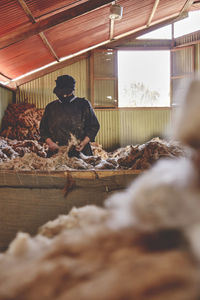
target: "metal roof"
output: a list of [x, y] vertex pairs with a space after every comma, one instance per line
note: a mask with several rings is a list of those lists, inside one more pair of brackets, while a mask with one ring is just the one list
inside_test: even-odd
[[111, 29], [111, 20], [109, 19], [110, 9], [113, 1], [109, 0], [21, 0], [1, 0], [0, 11], [0, 81], [5, 82], [9, 82], [16, 81], [18, 77], [49, 64], [57, 64], [59, 69], [59, 63], [68, 57], [72, 57], [96, 47], [104, 45], [108, 46], [111, 41], [118, 40], [134, 33], [138, 34], [156, 24], [161, 24], [167, 20], [171, 21], [180, 16], [192, 8], [193, 0], [119, 0], [115, 2], [123, 7], [123, 16], [121, 20], [116, 20]]

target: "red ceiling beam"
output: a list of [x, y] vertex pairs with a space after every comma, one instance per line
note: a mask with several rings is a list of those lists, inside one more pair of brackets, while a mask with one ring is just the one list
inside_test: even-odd
[[77, 17], [108, 4], [114, 1], [112, 0], [88, 0], [88, 1], [82, 4], [76, 6], [69, 9], [56, 14], [38, 22], [34, 24], [28, 24], [20, 26], [16, 29], [11, 31], [7, 34], [4, 36], [0, 37], [0, 49], [6, 48], [7, 47], [12, 44], [16, 43], [34, 35], [46, 30], [57, 25], [70, 20]]

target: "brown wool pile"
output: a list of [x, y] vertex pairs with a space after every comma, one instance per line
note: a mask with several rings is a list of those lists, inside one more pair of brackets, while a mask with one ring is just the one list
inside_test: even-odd
[[106, 152], [101, 146], [96, 143], [92, 143], [93, 156], [86, 156], [81, 153], [79, 158], [75, 157], [69, 157], [68, 153], [73, 145], [77, 143], [76, 137], [73, 137], [67, 146], [62, 146], [57, 153], [49, 157], [48, 146], [35, 140], [29, 140], [19, 141], [1, 137], [0, 140], [0, 169], [21, 170], [25, 170], [60, 171], [81, 169], [88, 170], [124, 169], [141, 170], [147, 169], [159, 159], [168, 157], [169, 158], [183, 156], [186, 154], [183, 148], [180, 144], [173, 142], [167, 142], [157, 138], [155, 138], [142, 145], [131, 145], [121, 148], [120, 148], [113, 152]]
[[0, 135], [11, 139], [24, 140], [26, 139], [37, 140], [40, 138], [39, 133], [39, 124], [41, 119], [44, 112], [43, 108], [38, 110], [34, 104], [26, 103], [16, 103], [14, 104], [9, 104], [5, 112], [2, 122], [2, 129]]

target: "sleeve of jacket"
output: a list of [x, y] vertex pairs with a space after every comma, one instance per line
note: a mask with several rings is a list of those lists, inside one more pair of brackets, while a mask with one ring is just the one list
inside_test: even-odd
[[89, 137], [91, 142], [93, 142], [94, 141], [97, 134], [99, 130], [100, 126], [100, 125], [93, 109], [89, 101], [87, 101], [87, 107], [86, 112], [85, 125], [84, 132], [85, 130], [85, 135]]
[[46, 139], [50, 137], [51, 137], [49, 130], [48, 123], [48, 107], [46, 107], [40, 123], [40, 133], [41, 139], [44, 143]]

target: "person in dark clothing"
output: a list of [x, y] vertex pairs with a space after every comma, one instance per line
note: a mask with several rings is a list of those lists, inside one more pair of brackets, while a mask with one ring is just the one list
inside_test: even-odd
[[92, 155], [91, 147], [89, 142], [93, 142], [97, 134], [100, 127], [99, 123], [96, 117], [91, 105], [89, 101], [84, 98], [79, 98], [74, 95], [75, 83], [75, 79], [68, 75], [64, 75], [58, 77], [56, 81], [56, 86], [53, 91], [59, 99], [53, 101], [46, 106], [44, 114], [40, 123], [40, 131], [41, 139], [47, 143], [50, 151], [54, 152], [58, 151], [59, 147], [63, 145], [67, 145], [70, 138], [70, 134], [73, 134], [76, 138], [80, 140], [80, 144], [76, 147], [76, 151], [81, 152], [87, 156]]

